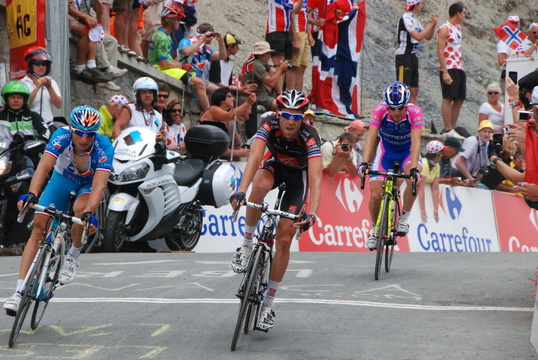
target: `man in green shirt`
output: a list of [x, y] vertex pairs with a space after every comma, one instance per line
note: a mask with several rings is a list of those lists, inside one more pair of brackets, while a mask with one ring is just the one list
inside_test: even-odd
[[[148, 56], [150, 60], [150, 64], [154, 67], [172, 77], [185, 81], [190, 76], [186, 73], [193, 67], [187, 64], [183, 65], [179, 62], [173, 59], [170, 54], [172, 46], [172, 41], [170, 34], [179, 28], [180, 23], [180, 19], [186, 17], [181, 9], [170, 5], [165, 5], [161, 14], [161, 22], [162, 26], [156, 31], [151, 42], [150, 41]], [[206, 86], [203, 80], [197, 77], [191, 77], [189, 81], [192, 83], [202, 111], [204, 111], [210, 106], [206, 91]]]
[[285, 60], [278, 64], [273, 65], [268, 63], [274, 50], [270, 48], [269, 43], [265, 41], [255, 42], [252, 54], [254, 58], [252, 70], [247, 71], [243, 76], [242, 81], [243, 85], [250, 83], [258, 85], [255, 91], [259, 104], [264, 106], [269, 111], [276, 110], [276, 95], [281, 93], [282, 89], [278, 88], [279, 80], [288, 70], [288, 61]]

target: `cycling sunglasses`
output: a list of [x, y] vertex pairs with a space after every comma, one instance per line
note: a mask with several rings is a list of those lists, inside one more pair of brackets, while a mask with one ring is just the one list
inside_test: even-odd
[[86, 132], [79, 130], [74, 130], [74, 133], [79, 136], [82, 137], [84, 136], [89, 137], [93, 137], [97, 134], [94, 132]]
[[302, 120], [304, 118], [304, 114], [296, 114], [285, 112], [280, 112], [280, 116], [281, 116], [287, 120], [291, 120], [289, 119], [296, 121]]
[[34, 61], [31, 63], [35, 66], [47, 66], [48, 64], [48, 62], [44, 61]]
[[405, 109], [406, 104], [402, 104], [404, 105], [394, 106], [388, 106], [390, 110], [397, 111], [399, 111], [403, 109], [404, 107]]

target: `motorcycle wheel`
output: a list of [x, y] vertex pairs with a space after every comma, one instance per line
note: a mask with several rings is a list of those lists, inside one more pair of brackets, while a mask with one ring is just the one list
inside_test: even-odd
[[165, 241], [170, 250], [174, 250], [191, 251], [197, 244], [200, 237], [203, 222], [201, 208], [197, 205], [193, 204], [180, 215], [180, 220], [169, 234], [165, 236]]
[[104, 231], [104, 236], [102, 246], [104, 252], [117, 252], [121, 251], [125, 243], [127, 236], [125, 226], [125, 222], [126, 212], [119, 212], [110, 210], [107, 219]]

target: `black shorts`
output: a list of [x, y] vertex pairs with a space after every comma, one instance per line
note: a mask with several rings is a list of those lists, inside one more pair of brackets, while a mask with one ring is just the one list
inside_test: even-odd
[[284, 55], [284, 59], [291, 60], [293, 56], [293, 46], [290, 34], [288, 32], [280, 31], [276, 32], [272, 32], [265, 35], [266, 41], [270, 44], [271, 48], [276, 51], [272, 55]]
[[458, 69], [449, 69], [448, 72], [454, 82], [450, 86], [443, 82], [443, 76], [442, 72], [439, 72], [440, 81], [442, 90], [442, 99], [448, 98], [466, 100], [466, 76], [465, 71]]
[[260, 168], [268, 171], [273, 175], [274, 181], [272, 189], [276, 188], [279, 184], [284, 183], [286, 184], [286, 191], [282, 199], [280, 207], [281, 210], [296, 214], [299, 214], [303, 208], [308, 196], [308, 176], [307, 169], [294, 169], [283, 165], [272, 156], [262, 162]]
[[396, 55], [395, 61], [396, 67], [396, 80], [405, 84], [409, 87], [419, 88], [419, 66], [418, 59], [416, 54], [404, 54], [402, 55]]

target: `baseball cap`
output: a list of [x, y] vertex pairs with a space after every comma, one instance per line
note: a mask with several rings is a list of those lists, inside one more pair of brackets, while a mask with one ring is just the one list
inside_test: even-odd
[[532, 97], [530, 105], [538, 106], [538, 86], [535, 86], [532, 93]]
[[408, 11], [412, 8], [411, 7], [419, 3], [422, 0], [406, 0], [406, 4], [405, 11]]
[[363, 121], [359, 120], [354, 120], [348, 126], [344, 127], [345, 130], [349, 130], [351, 128], [359, 130], [365, 130], [367, 129]]
[[442, 143], [436, 140], [431, 140], [433, 141], [428, 142], [426, 146], [426, 151], [430, 154], [436, 154], [439, 152], [443, 150], [447, 150], [448, 148], [449, 147], [442, 144]]
[[509, 16], [507, 20], [508, 22], [512, 22], [519, 23], [520, 21], [520, 20], [519, 16]]
[[313, 110], [309, 109], [307, 109], [304, 113], [304, 115], [310, 115], [315, 116], [315, 112]]
[[461, 145], [461, 143], [458, 139], [453, 137], [448, 137], [450, 138], [445, 139], [444, 144], [446, 146], [452, 147], [459, 151], [459, 152], [463, 152], [464, 150]]
[[125, 96], [121, 95], [118, 94], [113, 96], [109, 99], [108, 103], [113, 103], [123, 105], [128, 103], [129, 102], [127, 98]]
[[229, 45], [234, 44], [242, 45], [244, 42], [239, 39], [235, 34], [227, 33], [224, 38], [224, 42], [226, 46]]
[[481, 131], [483, 129], [488, 128], [492, 130], [493, 132], [494, 128], [492, 122], [489, 120], [484, 120], [480, 122], [478, 129], [478, 131]]

